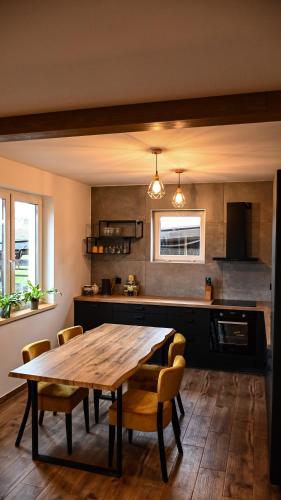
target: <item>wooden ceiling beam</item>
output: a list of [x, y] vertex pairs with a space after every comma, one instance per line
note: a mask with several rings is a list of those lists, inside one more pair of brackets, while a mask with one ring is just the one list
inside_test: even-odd
[[62, 111], [6, 117], [0, 117], [0, 142], [92, 135], [155, 130], [167, 128], [173, 129], [178, 128], [210, 126], [251, 123], [281, 121], [281, 91], [275, 91], [228, 95], [158, 102], [144, 103]]

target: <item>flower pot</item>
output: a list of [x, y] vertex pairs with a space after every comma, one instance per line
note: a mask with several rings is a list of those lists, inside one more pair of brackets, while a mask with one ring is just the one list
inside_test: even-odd
[[10, 318], [11, 308], [12, 307], [8, 306], [1, 309], [1, 318], [6, 319]]
[[30, 303], [31, 307], [31, 310], [37, 310], [39, 305], [39, 299], [31, 299]]

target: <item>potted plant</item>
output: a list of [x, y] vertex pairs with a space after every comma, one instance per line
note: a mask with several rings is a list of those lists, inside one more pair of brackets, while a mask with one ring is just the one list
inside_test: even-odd
[[19, 306], [22, 301], [22, 297], [20, 293], [16, 292], [17, 293], [1, 295], [0, 298], [1, 318], [6, 318], [4, 319], [10, 318], [11, 310], [12, 306], [16, 307], [20, 307]]
[[39, 304], [39, 300], [41, 299], [48, 294], [58, 294], [62, 295], [62, 294], [58, 289], [54, 288], [52, 288], [44, 290], [41, 288], [39, 284], [35, 285], [32, 284], [30, 280], [28, 280], [27, 283], [27, 288], [23, 295], [24, 295], [24, 301], [26, 302], [30, 302], [31, 309], [34, 310], [38, 309]]

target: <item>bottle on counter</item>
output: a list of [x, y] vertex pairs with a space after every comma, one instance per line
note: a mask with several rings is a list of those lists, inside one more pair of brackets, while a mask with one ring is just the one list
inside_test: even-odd
[[211, 277], [206, 277], [205, 280], [205, 300], [207, 301], [211, 301], [213, 297], [213, 289]]

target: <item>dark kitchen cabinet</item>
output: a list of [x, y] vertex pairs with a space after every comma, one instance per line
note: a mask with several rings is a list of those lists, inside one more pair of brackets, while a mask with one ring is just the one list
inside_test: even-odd
[[[253, 311], [227, 310], [232, 319], [237, 320], [244, 315], [248, 322], [252, 337], [251, 348], [248, 353], [231, 352], [216, 352], [212, 347], [212, 327], [216, 313], [215, 309], [140, 304], [121, 303], [113, 302], [85, 301], [75, 299], [75, 324], [82, 324], [84, 331], [97, 327], [104, 323], [108, 323], [172, 328], [177, 332], [182, 333], [186, 339], [185, 355], [187, 366], [193, 367], [225, 370], [258, 371], [264, 371], [266, 346], [265, 339], [264, 314], [259, 311]], [[148, 362], [162, 364], [167, 362], [167, 353], [169, 342], [164, 346], [164, 359], [162, 350], [157, 350]]]
[[[187, 341], [185, 355], [188, 366], [204, 366], [208, 352], [210, 315], [208, 309], [195, 309], [183, 307], [176, 307], [152, 305], [97, 302], [75, 300], [74, 305], [74, 314], [75, 324], [82, 324], [84, 331], [94, 328], [104, 323], [153, 326], [172, 328], [184, 335]], [[157, 350], [149, 361], [160, 364], [163, 362], [161, 350]], [[167, 359], [167, 353], [169, 342], [165, 347], [165, 359]]]
[[186, 359], [188, 364], [194, 366], [202, 366], [202, 364], [208, 355], [209, 349], [209, 339], [210, 313], [208, 309], [198, 308], [199, 309], [176, 307], [169, 307], [167, 313], [167, 326], [172, 326], [177, 331], [183, 334], [186, 339]]
[[113, 323], [112, 318], [112, 304], [108, 303], [95, 302], [85, 301], [74, 301], [74, 325], [82, 325], [84, 332], [88, 330], [92, 329], [104, 323]]
[[[172, 328], [184, 335], [187, 341], [185, 355], [188, 364], [194, 366], [202, 366], [202, 360], [208, 352], [209, 310], [205, 309], [197, 309], [154, 305], [116, 304], [113, 304], [113, 322], [117, 323], [137, 325], [156, 326], [161, 327]], [[151, 359], [151, 362], [162, 362], [161, 354], [158, 350]], [[169, 343], [167, 344], [166, 349], [167, 352]]]

